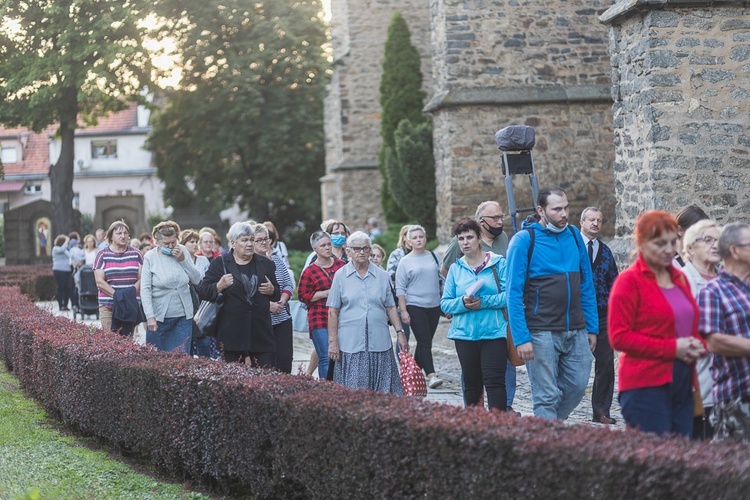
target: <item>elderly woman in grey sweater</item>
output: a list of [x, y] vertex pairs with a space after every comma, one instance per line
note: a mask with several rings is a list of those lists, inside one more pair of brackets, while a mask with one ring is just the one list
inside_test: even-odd
[[201, 280], [201, 273], [194, 264], [186, 247], [176, 242], [181, 229], [174, 221], [164, 221], [153, 227], [152, 236], [157, 246], [145, 254], [141, 280], [141, 299], [147, 322], [146, 342], [155, 346], [160, 350], [189, 353], [192, 330], [193, 305], [188, 283], [198, 284]]

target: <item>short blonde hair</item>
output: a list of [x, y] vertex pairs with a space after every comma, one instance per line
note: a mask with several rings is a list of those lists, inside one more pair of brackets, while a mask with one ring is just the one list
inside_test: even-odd
[[181, 230], [179, 225], [173, 221], [170, 220], [161, 222], [155, 226], [152, 231], [152, 236], [156, 242], [160, 242], [164, 237], [174, 236], [178, 237]]

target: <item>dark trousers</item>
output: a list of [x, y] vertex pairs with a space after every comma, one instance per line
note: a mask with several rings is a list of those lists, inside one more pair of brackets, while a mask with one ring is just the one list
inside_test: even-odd
[[473, 341], [455, 340], [455, 346], [462, 370], [463, 380], [465, 385], [464, 394], [464, 399], [467, 406], [473, 406], [479, 404], [486, 389], [489, 408], [506, 412], [507, 396], [505, 384], [505, 377], [507, 361], [507, 345], [505, 337], [498, 339]]
[[70, 299], [70, 282], [72, 274], [70, 271], [60, 271], [54, 270], [53, 273], [56, 283], [56, 298], [60, 309], [66, 308]]
[[623, 417], [629, 427], [638, 428], [645, 432], [655, 433], [660, 435], [671, 434], [688, 437], [692, 436], [694, 401], [692, 391], [692, 367], [681, 361], [675, 359], [673, 363], [673, 382], [661, 386], [642, 388], [620, 392], [619, 397]]
[[278, 370], [287, 373], [291, 373], [293, 357], [293, 332], [292, 321], [291, 318], [273, 326], [273, 330], [276, 342], [276, 346], [275, 365]]
[[439, 307], [429, 308], [424, 308], [415, 306], [407, 305], [407, 311], [409, 314], [411, 321], [410, 325], [417, 343], [414, 356], [416, 362], [424, 371], [428, 375], [435, 372], [431, 350], [433, 338], [437, 328], [441, 312]]
[[615, 383], [614, 358], [614, 353], [610, 343], [608, 333], [607, 312], [607, 308], [599, 308], [598, 312], [599, 316], [599, 334], [597, 337], [597, 344], [593, 353], [595, 360], [595, 373], [592, 391], [592, 418], [599, 419], [603, 417], [610, 417], [610, 411], [613, 400], [614, 387]]

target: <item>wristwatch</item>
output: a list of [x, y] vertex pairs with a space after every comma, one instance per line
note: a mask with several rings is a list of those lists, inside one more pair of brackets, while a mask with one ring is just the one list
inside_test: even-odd
[[397, 335], [399, 333], [405, 333], [404, 329], [403, 328], [401, 329], [396, 330]]

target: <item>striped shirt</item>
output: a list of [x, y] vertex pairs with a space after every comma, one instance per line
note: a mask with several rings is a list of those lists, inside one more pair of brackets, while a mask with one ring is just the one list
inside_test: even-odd
[[[281, 293], [287, 293], [291, 299], [294, 289], [294, 284], [289, 274], [287, 266], [281, 253], [276, 252], [272, 254], [271, 259], [276, 266], [275, 275], [281, 289]], [[289, 307], [285, 306], [280, 313], [271, 313], [271, 317], [272, 325], [277, 325], [292, 318], [289, 311]]]
[[[117, 253], [113, 251], [108, 247], [100, 251], [97, 255], [93, 266], [94, 270], [103, 269], [105, 276], [105, 281], [116, 290], [131, 287], [135, 285], [139, 278], [139, 270], [143, 263], [142, 253], [129, 245], [123, 253]], [[106, 294], [101, 290], [99, 290], [98, 297], [100, 306], [111, 308], [113, 304], [113, 297]]]
[[[719, 333], [744, 338], [750, 338], [750, 284], [721, 269], [719, 273], [719, 277], [711, 281], [699, 292], [698, 301], [700, 312], [699, 332], [705, 336], [715, 333]], [[744, 356], [732, 357], [715, 355], [710, 371], [715, 381], [714, 392], [715, 401], [720, 402], [734, 399], [750, 395], [750, 358]]]

